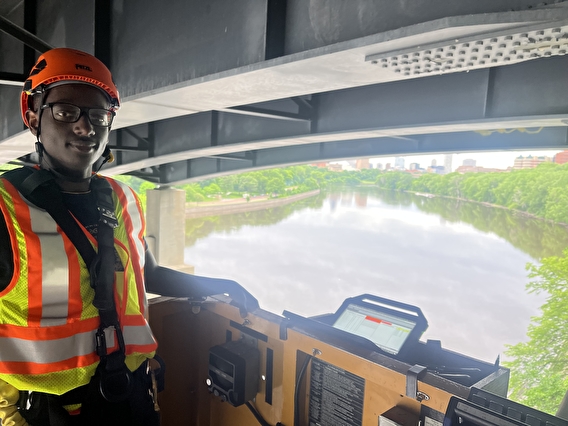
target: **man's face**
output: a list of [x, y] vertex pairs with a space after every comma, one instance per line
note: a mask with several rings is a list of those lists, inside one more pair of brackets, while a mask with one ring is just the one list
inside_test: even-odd
[[[41, 117], [40, 139], [47, 154], [48, 165], [61, 173], [71, 176], [82, 178], [90, 176], [93, 164], [100, 158], [108, 141], [109, 127], [93, 125], [90, 121], [87, 113], [82, 113], [78, 120], [73, 123], [54, 120], [51, 108], [44, 108]], [[82, 108], [92, 108], [109, 109], [109, 103], [104, 93], [98, 88], [84, 84], [66, 84], [52, 88], [48, 91], [43, 103], [44, 105], [56, 103], [70, 104]], [[34, 135], [37, 134], [37, 126], [40, 115], [38, 111], [29, 113], [30, 129]]]

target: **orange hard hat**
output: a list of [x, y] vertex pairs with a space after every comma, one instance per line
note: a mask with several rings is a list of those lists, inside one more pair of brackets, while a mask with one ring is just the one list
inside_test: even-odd
[[21, 98], [21, 111], [23, 120], [26, 126], [30, 126], [26, 117], [26, 112], [30, 107], [30, 97], [34, 94], [43, 92], [56, 84], [75, 83], [85, 83], [97, 87], [106, 93], [110, 101], [112, 110], [117, 110], [120, 105], [118, 91], [113, 81], [109, 69], [97, 58], [87, 53], [78, 50], [67, 48], [56, 48], [43, 53], [38, 59], [23, 87]]

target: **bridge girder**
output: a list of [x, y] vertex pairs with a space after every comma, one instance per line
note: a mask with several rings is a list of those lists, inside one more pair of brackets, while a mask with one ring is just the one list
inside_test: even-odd
[[[446, 1], [397, 3], [384, 0], [324, 1], [281, 0], [253, 1], [170, 2], [158, 12], [152, 1], [125, 1], [111, 5], [107, 0], [80, 3], [85, 15], [78, 19], [70, 17], [72, 6], [53, 1], [39, 3], [27, 0], [24, 6], [35, 10], [37, 21], [36, 35], [50, 44], [81, 48], [108, 59], [124, 99], [110, 143], [116, 151], [117, 162], [104, 170], [109, 173], [134, 173], [164, 185], [255, 168], [357, 157], [434, 152], [565, 147], [568, 118], [568, 96], [565, 75], [568, 40], [568, 8], [564, 2], [531, 10], [532, 1], [486, 1], [453, 3], [449, 10]], [[12, 85], [0, 85], [0, 108], [5, 118], [0, 124], [0, 162], [21, 158], [32, 162], [33, 137], [20, 129], [18, 114], [13, 111], [20, 89]], [[11, 68], [26, 51], [0, 35], [0, 79], [24, 74]], [[23, 20], [23, 10], [16, 1], [10, 11], [0, 10], [14, 21]], [[64, 28], [48, 27], [40, 16], [59, 23]], [[494, 129], [531, 129], [504, 135]], [[100, 36], [112, 28], [110, 41]]]

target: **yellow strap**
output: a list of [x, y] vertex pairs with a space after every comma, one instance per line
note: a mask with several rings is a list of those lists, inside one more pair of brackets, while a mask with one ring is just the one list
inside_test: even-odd
[[27, 426], [27, 423], [17, 410], [16, 404], [19, 398], [19, 391], [11, 385], [0, 379], [0, 418], [2, 426]]

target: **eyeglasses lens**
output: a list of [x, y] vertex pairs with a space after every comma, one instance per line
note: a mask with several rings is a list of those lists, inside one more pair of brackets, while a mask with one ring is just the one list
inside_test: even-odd
[[[52, 110], [53, 118], [58, 121], [63, 122], [73, 123], [78, 121], [81, 115], [82, 109], [72, 104], [57, 103], [49, 105]], [[96, 109], [84, 108], [83, 111], [86, 111], [91, 124], [97, 126], [102, 126], [107, 127], [111, 125], [113, 117], [113, 112], [103, 109]]]

